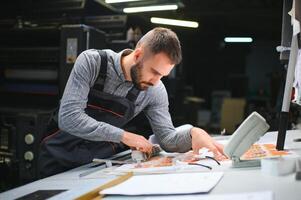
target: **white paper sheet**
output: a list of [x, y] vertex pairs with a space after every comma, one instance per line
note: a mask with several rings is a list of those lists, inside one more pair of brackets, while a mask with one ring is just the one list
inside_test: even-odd
[[183, 194], [202, 193], [206, 193], [210, 191], [219, 181], [223, 177], [223, 172], [210, 172], [208, 173], [193, 173], [171, 174], [151, 175], [147, 175], [133, 176], [128, 180], [120, 184], [105, 190], [101, 191], [101, 194], [130, 195], [145, 195], [168, 194]]
[[186, 195], [181, 196], [177, 195], [178, 196], [172, 195], [174, 196], [153, 197], [146, 197], [142, 199], [145, 200], [175, 200], [173, 199], [182, 200], [273, 200], [273, 195], [272, 191], [259, 191], [261, 192], [242, 193], [232, 194], [212, 195]]

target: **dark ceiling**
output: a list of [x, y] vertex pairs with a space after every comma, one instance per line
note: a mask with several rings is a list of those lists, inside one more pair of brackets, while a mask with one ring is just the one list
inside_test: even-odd
[[152, 16], [189, 20], [198, 21], [199, 23], [199, 27], [196, 31], [204, 31], [210, 34], [221, 34], [237, 36], [251, 36], [264, 39], [277, 39], [280, 37], [282, 16], [282, 0], [202, 0], [182, 0], [184, 7], [174, 11], [155, 12], [139, 14], [147, 19]]
[[[281, 30], [282, 4], [282, 0], [191, 0], [144, 0], [144, 1], [128, 4], [132, 6], [138, 5], [162, 3], [169, 4], [175, 2], [184, 6], [175, 11], [165, 11], [129, 14], [129, 24], [143, 26], [142, 29], [148, 29], [151, 25], [148, 19], [153, 16], [180, 19], [199, 21], [199, 28], [192, 31], [197, 32], [206, 32], [214, 35], [218, 34], [244, 36], [243, 35], [266, 39], [279, 39]], [[33, 18], [66, 17], [74, 16], [101, 15], [124, 14], [116, 10], [112, 10], [104, 3], [104, 0], [15, 0], [10, 1], [5, 1], [0, 8], [0, 16], [2, 19], [9, 18], [15, 18], [18, 16], [23, 16]], [[123, 4], [110, 4], [116, 7], [124, 7], [129, 5]], [[185, 31], [185, 28], [174, 28], [176, 29]]]

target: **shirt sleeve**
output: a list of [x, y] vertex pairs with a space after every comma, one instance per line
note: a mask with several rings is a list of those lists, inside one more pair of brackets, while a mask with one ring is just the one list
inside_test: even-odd
[[87, 104], [90, 87], [92, 87], [97, 77], [99, 69], [97, 66], [99, 66], [101, 62], [101, 58], [96, 50], [88, 50], [81, 53], [78, 57], [76, 61], [72, 70], [65, 88], [63, 96], [61, 100], [59, 112], [58, 123], [60, 129], [71, 134], [88, 140], [95, 141], [107, 141], [119, 143], [121, 141], [124, 130], [104, 122], [98, 121], [93, 118], [89, 116], [85, 113], [85, 109]]
[[149, 103], [144, 112], [150, 123], [152, 130], [156, 137], [160, 145], [165, 151], [172, 152], [188, 152], [191, 148], [191, 140], [190, 131], [192, 127], [191, 125], [182, 126], [185, 128], [176, 129], [174, 128], [169, 111], [169, 105], [167, 93], [165, 87], [161, 81], [158, 86], [155, 86], [154, 92], [150, 95], [152, 98]]

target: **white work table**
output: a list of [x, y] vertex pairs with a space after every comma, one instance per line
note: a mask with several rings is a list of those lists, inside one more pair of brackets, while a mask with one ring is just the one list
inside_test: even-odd
[[[263, 174], [259, 168], [254, 168], [236, 169], [228, 167], [224, 171], [224, 176], [214, 189], [210, 193], [201, 195], [219, 194], [240, 193], [246, 192], [271, 191], [273, 192], [275, 200], [289, 199], [290, 200], [299, 200], [301, 196], [301, 181], [297, 181], [294, 174], [283, 176], [274, 176]], [[48, 190], [52, 189], [56, 190], [63, 189], [69, 190], [51, 198], [52, 199], [70, 199], [90, 190], [105, 183], [114, 178], [113, 176], [99, 179], [80, 177], [79, 175], [90, 169], [88, 164], [86, 165], [63, 173], [39, 180], [23, 186], [1, 193], [0, 198], [4, 200], [15, 199], [38, 190]], [[294, 130], [292, 131], [287, 131], [287, 135], [285, 145], [285, 149], [294, 151], [301, 156], [301, 142], [294, 142], [294, 138], [301, 138], [301, 130]], [[276, 132], [270, 132], [260, 139], [261, 142], [268, 141], [266, 142], [276, 141]], [[110, 196], [105, 199], [128, 199], [128, 197], [116, 196]], [[140, 196], [138, 197], [131, 197], [131, 199], [144, 199]], [[222, 136], [216, 139], [223, 139]], [[100, 170], [103, 167], [99, 167]]]

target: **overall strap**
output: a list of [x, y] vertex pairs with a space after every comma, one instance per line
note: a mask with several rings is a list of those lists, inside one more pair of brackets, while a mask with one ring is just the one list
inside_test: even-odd
[[140, 92], [140, 91], [137, 87], [133, 86], [129, 91], [127, 94], [126, 98], [131, 101], [134, 102], [135, 102]]
[[[101, 64], [99, 74], [97, 79], [93, 87], [94, 88], [98, 90], [103, 91], [104, 85], [106, 79], [107, 69], [107, 55], [105, 51], [99, 50], [98, 51], [98, 52], [101, 58]], [[133, 86], [129, 91], [127, 94], [126, 98], [131, 101], [134, 102], [135, 102], [140, 92], [140, 91], [137, 87]]]
[[98, 52], [101, 58], [101, 62], [99, 74], [97, 79], [93, 87], [94, 88], [98, 90], [103, 91], [104, 85], [106, 79], [107, 71], [107, 55], [105, 51], [99, 50], [98, 51]]

